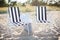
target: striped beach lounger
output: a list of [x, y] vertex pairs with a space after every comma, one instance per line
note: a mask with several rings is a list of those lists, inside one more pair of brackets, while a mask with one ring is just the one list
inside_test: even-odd
[[9, 16], [10, 20], [13, 24], [19, 24], [21, 22], [20, 15], [19, 7], [8, 7]]
[[37, 20], [38, 22], [42, 22], [46, 23], [47, 19], [46, 8], [45, 6], [38, 6], [37, 9]]

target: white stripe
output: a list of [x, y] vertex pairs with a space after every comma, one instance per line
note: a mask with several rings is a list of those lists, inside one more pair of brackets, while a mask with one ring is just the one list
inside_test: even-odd
[[43, 18], [45, 22], [45, 7], [43, 7]]
[[18, 8], [16, 6], [16, 10], [17, 18], [18, 22], [21, 22], [19, 20], [20, 18], [19, 17]]
[[13, 11], [13, 16], [14, 14], [13, 18], [14, 16], [14, 21], [16, 22], [15, 10], [14, 7], [12, 7]]
[[41, 7], [43, 6], [40, 6], [40, 19], [42, 22], [42, 8]]

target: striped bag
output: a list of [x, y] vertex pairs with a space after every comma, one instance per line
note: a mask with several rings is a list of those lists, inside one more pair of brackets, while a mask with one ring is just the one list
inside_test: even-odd
[[42, 22], [46, 23], [47, 19], [46, 8], [45, 6], [38, 6], [37, 9], [37, 20], [38, 22]]

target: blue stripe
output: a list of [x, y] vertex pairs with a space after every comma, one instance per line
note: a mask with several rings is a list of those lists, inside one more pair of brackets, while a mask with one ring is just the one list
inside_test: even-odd
[[42, 21], [43, 19], [43, 7], [41, 7], [42, 13], [41, 12], [42, 17]]
[[11, 10], [12, 18], [13, 22], [15, 23], [14, 19], [13, 10], [11, 6]]
[[21, 21], [20, 16], [19, 6], [18, 8], [17, 6], [18, 11], [19, 21]]
[[45, 20], [47, 20], [46, 8], [45, 6]]
[[40, 7], [38, 5], [38, 18], [40, 22]]

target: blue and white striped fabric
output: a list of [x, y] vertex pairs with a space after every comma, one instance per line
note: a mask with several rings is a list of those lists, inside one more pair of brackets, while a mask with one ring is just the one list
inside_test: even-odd
[[19, 24], [21, 22], [20, 15], [19, 7], [9, 7], [8, 10], [9, 14], [9, 18], [12, 19], [10, 21], [15, 24]]
[[47, 20], [46, 8], [45, 6], [38, 6], [37, 9], [37, 20], [40, 22], [44, 22], [44, 24]]

